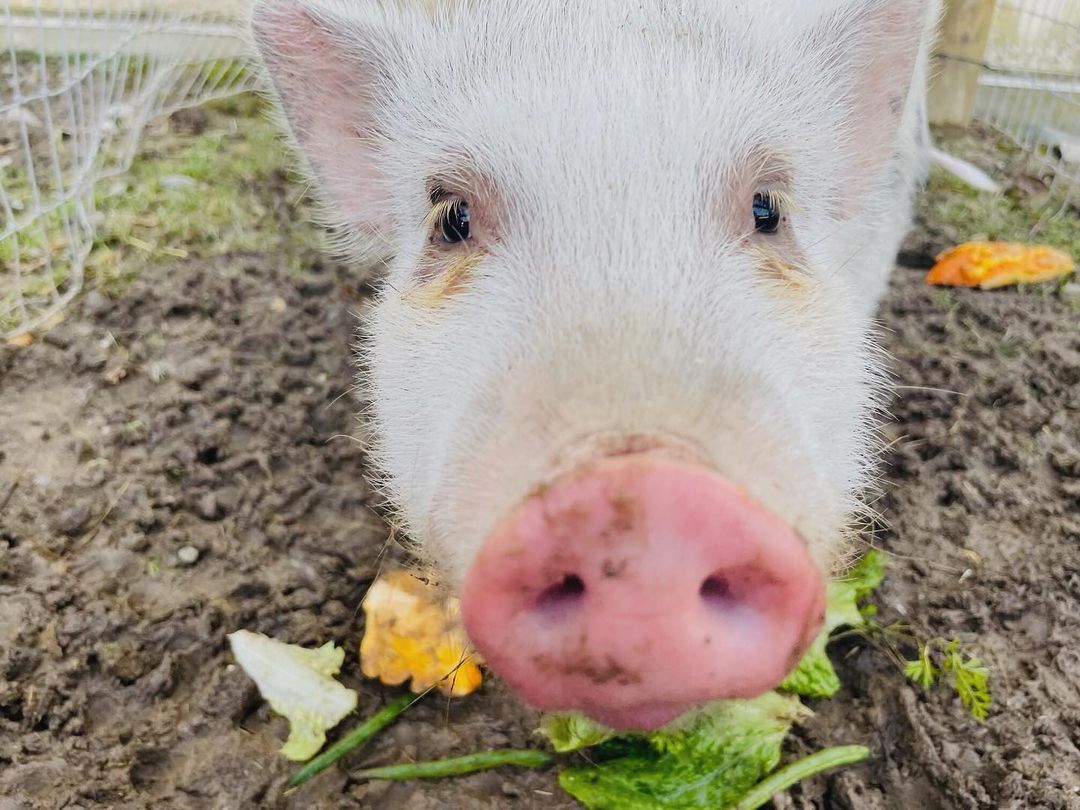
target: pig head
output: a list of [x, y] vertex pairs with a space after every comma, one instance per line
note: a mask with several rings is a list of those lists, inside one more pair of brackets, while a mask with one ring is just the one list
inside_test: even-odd
[[390, 257], [363, 352], [381, 479], [408, 533], [460, 594], [467, 631], [486, 661], [528, 701], [543, 709], [577, 709], [618, 728], [655, 728], [705, 700], [754, 696], [778, 685], [822, 626], [825, 578], [842, 560], [880, 449], [873, 428], [883, 377], [871, 317], [910, 216], [911, 196], [921, 171], [918, 150], [927, 42], [935, 11], [930, 0], [760, 0], [490, 0], [442, 5], [334, 0], [262, 0], [254, 11], [253, 34], [291, 131], [305, 158], [331, 224], [355, 242], [388, 246]]

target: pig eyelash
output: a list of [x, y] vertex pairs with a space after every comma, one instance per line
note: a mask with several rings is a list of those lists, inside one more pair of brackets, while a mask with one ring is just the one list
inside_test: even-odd
[[777, 232], [785, 219], [784, 212], [790, 209], [790, 196], [781, 190], [768, 190], [759, 192], [754, 195], [752, 208], [754, 217], [755, 231], [760, 234], [771, 235]]
[[425, 218], [424, 225], [431, 233], [431, 243], [452, 246], [469, 241], [472, 235], [471, 216], [468, 202], [460, 196], [447, 192], [440, 188], [434, 188], [431, 193], [432, 206]]

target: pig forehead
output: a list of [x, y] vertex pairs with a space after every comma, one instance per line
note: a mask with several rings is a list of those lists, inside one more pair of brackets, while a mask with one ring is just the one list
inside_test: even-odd
[[799, 143], [804, 150], [813, 145], [805, 130], [809, 116], [828, 117], [820, 98], [824, 89], [812, 54], [799, 54], [800, 32], [813, 23], [793, 11], [780, 20], [775, 14], [775, 4], [764, 3], [767, 13], [755, 13], [748, 4], [711, 0], [707, 6], [696, 0], [578, 4], [556, 19], [549, 4], [531, 14], [512, 10], [497, 0], [485, 7], [487, 15], [471, 21], [458, 19], [410, 54], [396, 98], [408, 127], [399, 140], [428, 140], [419, 147], [431, 156], [468, 154], [470, 160], [496, 177], [505, 171], [520, 179], [561, 166], [577, 171], [583, 162], [632, 175], [655, 168], [686, 172], [703, 163], [719, 166], [755, 147]]

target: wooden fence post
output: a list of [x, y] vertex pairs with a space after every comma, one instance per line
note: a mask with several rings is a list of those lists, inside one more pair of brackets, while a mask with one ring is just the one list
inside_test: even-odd
[[975, 96], [982, 62], [988, 41], [995, 7], [995, 0], [945, 0], [945, 12], [932, 62], [933, 77], [929, 93], [929, 115], [932, 123], [967, 126], [973, 117]]

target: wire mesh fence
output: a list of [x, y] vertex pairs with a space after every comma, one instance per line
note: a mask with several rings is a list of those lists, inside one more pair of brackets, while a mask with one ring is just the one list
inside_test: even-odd
[[0, 334], [7, 337], [33, 329], [54, 317], [80, 289], [99, 218], [94, 193], [101, 179], [123, 172], [130, 166], [144, 123], [177, 108], [246, 89], [253, 81], [244, 61], [243, 5], [169, 0], [0, 0], [0, 244]]
[[976, 97], [975, 116], [1013, 138], [1033, 159], [1065, 202], [1080, 194], [1080, 0], [997, 0], [990, 36]]

